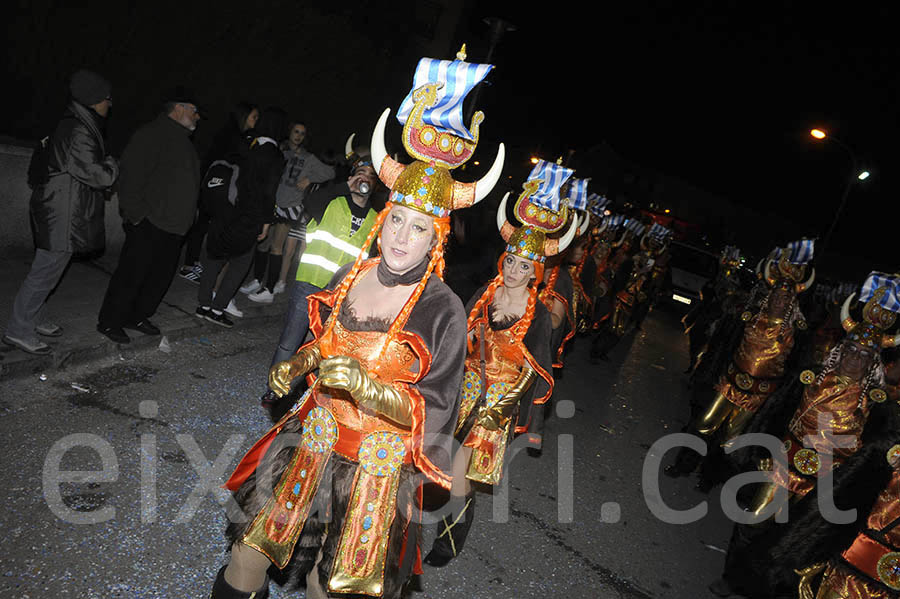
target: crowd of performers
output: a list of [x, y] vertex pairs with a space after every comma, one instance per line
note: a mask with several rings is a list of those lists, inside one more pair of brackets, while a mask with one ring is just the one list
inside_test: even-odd
[[[461, 552], [473, 524], [476, 494], [503, 481], [507, 444], [521, 435], [531, 455], [540, 456], [546, 412], [570, 342], [579, 334], [591, 338], [591, 361], [602, 361], [631, 328], [639, 328], [654, 302], [668, 292], [671, 231], [657, 223], [611, 213], [609, 201], [587, 190], [588, 182], [560, 163], [538, 161], [511, 207], [506, 193], [495, 215], [504, 246], [495, 274], [464, 304], [443, 281], [444, 245], [450, 233], [450, 214], [484, 200], [499, 180], [505, 158], [502, 143], [489, 173], [473, 184], [454, 181], [451, 172], [474, 156], [483, 115], [477, 112], [468, 128], [462, 124], [460, 106], [467, 92], [487, 75], [492, 66], [468, 63], [462, 53], [450, 62], [423, 58], [397, 115], [410, 165], [392, 159], [385, 148], [386, 109], [376, 125], [371, 144], [372, 164], [391, 195], [362, 247], [378, 249], [339, 269], [327, 287], [309, 298], [310, 338], [293, 357], [272, 367], [268, 384], [279, 396], [298, 394], [297, 402], [246, 454], [226, 484], [236, 497], [226, 533], [231, 557], [213, 582], [213, 599], [264, 598], [273, 572], [286, 587], [306, 586], [306, 597], [399, 597], [412, 573], [422, 573], [422, 562], [442, 568]], [[900, 404], [897, 315], [900, 310], [900, 277], [873, 271], [860, 285], [815, 282], [813, 240], [803, 239], [774, 249], [752, 269], [744, 268], [738, 248], [724, 248], [717, 275], [704, 287], [702, 299], [685, 318], [693, 395], [688, 430], [707, 441], [706, 455], [683, 448], [665, 471], [674, 478], [700, 472], [700, 486], [709, 489], [739, 472], [754, 471], [765, 479], [738, 498], [756, 523], [734, 525], [723, 576], [709, 587], [720, 596], [835, 598], [900, 597]], [[421, 547], [424, 485], [441, 489], [448, 497], [432, 548]], [[764, 433], [778, 441], [776, 455], [761, 446], [732, 450], [741, 433]], [[850, 519], [821, 508], [831, 500], [837, 510], [857, 509]]]
[[[444, 244], [450, 232], [450, 211], [468, 208], [488, 195], [500, 177], [505, 154], [502, 143], [489, 173], [474, 183], [455, 182], [450, 172], [473, 156], [483, 115], [477, 112], [468, 128], [462, 124], [460, 106], [467, 92], [486, 76], [492, 65], [467, 63], [463, 51], [452, 61], [422, 59], [397, 117], [403, 125], [402, 143], [413, 161], [405, 165], [392, 159], [385, 150], [384, 133], [390, 109], [383, 111], [370, 142], [373, 165], [391, 195], [363, 247], [378, 246], [377, 257], [357, 260], [339, 269], [326, 289], [309, 297], [310, 338], [293, 357], [272, 367], [268, 385], [280, 396], [299, 394], [296, 404], [246, 454], [226, 484], [236, 499], [226, 533], [231, 556], [213, 583], [212, 599], [267, 598], [270, 573], [288, 588], [306, 586], [306, 597], [399, 597], [412, 573], [421, 573], [421, 562], [440, 568], [460, 553], [473, 523], [476, 491], [499, 483], [505, 473], [504, 454], [510, 439], [523, 434], [531, 455], [540, 456], [544, 416], [569, 343], [578, 333], [595, 336], [593, 355], [601, 360], [630, 327], [638, 326], [665, 282], [669, 230], [610, 214], [605, 198], [587, 192], [587, 182], [559, 163], [540, 161], [526, 180], [510, 212], [508, 192], [497, 210], [497, 226], [506, 246], [498, 261], [496, 274], [464, 305], [443, 281]], [[423, 487], [428, 484], [449, 496], [433, 546], [426, 552], [422, 546]]]
[[[900, 366], [896, 350], [900, 337], [895, 327], [900, 306], [900, 276], [873, 271], [861, 284], [815, 282], [814, 240], [803, 239], [775, 249], [753, 269], [743, 267], [739, 249], [727, 246], [722, 252], [717, 276], [705, 286], [702, 302], [684, 318], [690, 349], [689, 368], [693, 392], [689, 431], [708, 442], [705, 457], [684, 447], [665, 471], [673, 477], [699, 472], [698, 487], [707, 490], [740, 472], [757, 472], [765, 481], [744, 487], [737, 500], [753, 521], [734, 525], [722, 577], [709, 586], [719, 596], [851, 599], [900, 597], [900, 498]], [[733, 450], [738, 435], [763, 432], [780, 442], [776, 455], [759, 446]], [[836, 516], [829, 504], [837, 510], [857, 510]]]

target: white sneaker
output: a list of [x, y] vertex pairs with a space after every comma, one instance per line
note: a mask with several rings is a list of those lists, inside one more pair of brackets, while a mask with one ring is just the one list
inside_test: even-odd
[[263, 288], [258, 291], [254, 293], [248, 294], [248, 299], [256, 303], [269, 304], [273, 303], [274, 299], [274, 294], [267, 289]]
[[253, 293], [259, 290], [263, 285], [257, 280], [255, 279], [240, 288], [240, 292], [248, 295]]
[[285, 291], [286, 287], [286, 283], [283, 281], [278, 281], [274, 287], [273, 291], [273, 295], [276, 295]]
[[234, 317], [239, 318], [243, 317], [244, 312], [237, 308], [233, 298], [224, 310], [224, 312]]

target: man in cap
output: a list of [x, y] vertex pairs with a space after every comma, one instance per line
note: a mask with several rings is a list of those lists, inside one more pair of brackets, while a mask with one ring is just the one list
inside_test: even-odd
[[35, 174], [30, 212], [35, 237], [36, 253], [30, 270], [17, 293], [3, 342], [33, 354], [49, 354], [52, 348], [37, 336], [55, 337], [62, 334], [62, 327], [48, 322], [38, 323], [38, 315], [52, 289], [58, 284], [73, 253], [92, 254], [105, 248], [104, 191], [112, 185], [120, 171], [115, 159], [106, 155], [103, 136], [104, 122], [112, 104], [110, 82], [96, 73], [83, 69], [74, 73], [70, 80], [71, 100], [64, 115], [46, 144], [35, 151], [45, 153], [46, 161]]
[[119, 183], [119, 207], [126, 236], [117, 268], [110, 281], [98, 318], [97, 331], [118, 343], [128, 343], [130, 339], [123, 329], [129, 328], [150, 335], [158, 335], [161, 331], [149, 320], [162, 300], [176, 271], [183, 238], [193, 223], [201, 175], [197, 153], [190, 138], [200, 117], [198, 106], [192, 94], [179, 85], [167, 95], [162, 114], [136, 131], [130, 140], [122, 156], [122, 172]]

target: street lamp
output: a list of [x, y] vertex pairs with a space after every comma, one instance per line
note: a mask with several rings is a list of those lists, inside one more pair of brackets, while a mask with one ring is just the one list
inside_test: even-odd
[[861, 180], [867, 179], [871, 174], [867, 171], [859, 172], [859, 167], [858, 160], [854, 151], [850, 146], [836, 138], [828, 134], [822, 129], [815, 128], [810, 130], [810, 135], [814, 138], [820, 140], [828, 140], [833, 142], [839, 146], [849, 154], [851, 161], [851, 175], [847, 177], [847, 181], [844, 188], [839, 205], [833, 217], [832, 221], [820, 247], [817, 250], [816, 255], [820, 256], [824, 255], [840, 215], [843, 210], [853, 183], [854, 179]]

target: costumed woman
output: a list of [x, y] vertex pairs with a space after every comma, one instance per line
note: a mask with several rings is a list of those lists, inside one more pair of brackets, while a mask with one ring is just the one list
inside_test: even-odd
[[671, 276], [669, 263], [671, 256], [669, 247], [673, 234], [672, 230], [654, 222], [646, 236], [646, 245], [653, 259], [653, 265], [642, 290], [643, 300], [637, 303], [633, 312], [633, 320], [636, 328], [640, 330], [643, 321], [661, 294], [666, 290], [671, 289]]
[[603, 218], [599, 225], [594, 228], [593, 234], [596, 240], [592, 252], [597, 267], [594, 280], [593, 299], [594, 311], [592, 329], [597, 332], [609, 317], [612, 311], [614, 294], [611, 289], [617, 288], [621, 289], [624, 285], [623, 281], [616, 281], [610, 269], [610, 261], [613, 251], [624, 239], [624, 232], [620, 235], [619, 230], [625, 223], [625, 215], [605, 215], [605, 205], [598, 202], [593, 208], [590, 204], [589, 209], [596, 218]]
[[[231, 562], [218, 573], [211, 598], [260, 598], [267, 596], [266, 570], [274, 564], [292, 587], [306, 576], [306, 597], [399, 597], [410, 574], [419, 570], [419, 527], [413, 520], [421, 505], [421, 483], [426, 479], [449, 490], [451, 479], [451, 451], [465, 356], [465, 313], [461, 303], [440, 278], [443, 271], [443, 246], [449, 231], [450, 211], [477, 203], [492, 189], [502, 171], [503, 145], [490, 171], [477, 183], [455, 183], [449, 170], [463, 164], [475, 150], [482, 113], [474, 114], [471, 130], [459, 126], [464, 95], [487, 74], [492, 65], [467, 64], [461, 52], [455, 61], [420, 60], [412, 89], [400, 109], [404, 145], [415, 161], [405, 166], [387, 157], [383, 137], [389, 109], [380, 117], [371, 141], [372, 164], [392, 193], [365, 245], [377, 234], [382, 257], [363, 261], [362, 257], [339, 270], [326, 289], [309, 298], [312, 340], [270, 371], [270, 385], [279, 395], [287, 394], [294, 379], [308, 374], [309, 388], [292, 410], [249, 451], [227, 483], [243, 513], [232, 517], [226, 535], [231, 544]], [[457, 128], [434, 120], [435, 111], [456, 116]]]
[[568, 183], [566, 193], [568, 204], [574, 215], [582, 214], [582, 219], [577, 232], [577, 236], [567, 254], [567, 268], [573, 285], [572, 308], [574, 328], [564, 340], [564, 345], [559, 361], [561, 363], [566, 350], [565, 345], [570, 342], [575, 335], [582, 335], [590, 331], [593, 312], [593, 290], [596, 265], [589, 247], [592, 241], [591, 228], [591, 218], [587, 211], [588, 203], [587, 184], [589, 179], [577, 179], [573, 177]]
[[[617, 275], [628, 271], [629, 277], [623, 288], [615, 293], [612, 313], [593, 341], [590, 354], [592, 362], [608, 360], [608, 353], [621, 339], [635, 321], [634, 316], [640, 316], [648, 298], [644, 289], [650, 278], [655, 258], [655, 250], [648, 245], [647, 239], [644, 235], [640, 241], [640, 248], [635, 255], [619, 265]], [[641, 229], [632, 227], [632, 231]]]
[[[772, 519], [787, 503], [772, 505], [779, 497], [779, 488], [783, 497], [795, 503], [815, 489], [820, 478], [835, 468], [840, 470], [844, 462], [864, 447], [864, 432], [873, 404], [887, 401], [881, 350], [900, 343], [900, 335], [886, 334], [886, 330], [895, 324], [900, 303], [892, 276], [872, 272], [860, 292], [862, 322], [850, 315], [850, 306], [856, 294], [849, 296], [842, 306], [842, 325], [847, 332], [841, 343], [830, 352], [818, 374], [810, 370], [803, 371], [800, 376], [803, 387], [797, 408], [784, 431], [777, 418], [768, 418], [768, 413], [760, 413], [760, 419], [772, 420], [770, 424], [758, 431], [781, 436], [788, 468], [779, 467], [769, 458], [761, 460], [760, 469], [768, 472], [767, 481], [761, 485], [748, 509], [760, 520]], [[728, 592], [753, 588], [760, 582], [757, 575], [746, 567], [761, 534], [758, 527], [736, 524], [727, 555], [724, 576], [710, 588], [723, 596]], [[765, 409], [770, 412], [779, 404], [796, 405], [794, 394], [785, 392], [771, 398]]]
[[517, 228], [506, 219], [507, 194], [501, 202], [497, 215], [498, 228], [507, 245], [498, 262], [498, 275], [474, 295], [467, 307], [469, 344], [456, 437], [463, 444], [454, 458], [450, 513], [444, 516], [432, 549], [424, 562], [437, 567], [445, 565], [461, 551], [473, 521], [475, 493], [470, 481], [497, 486], [503, 474], [507, 442], [516, 434], [528, 434], [528, 447], [540, 446], [543, 409], [553, 390], [552, 361], [550, 349], [551, 324], [549, 312], [537, 299], [537, 291], [543, 274], [545, 257], [562, 252], [574, 237], [576, 224], [574, 219], [566, 235], [559, 239], [548, 239], [546, 235], [550, 212], [530, 200], [534, 189], [527, 181], [515, 207], [516, 218], [524, 224]]
[[[565, 257], [564, 253], [552, 257], [545, 263], [543, 283], [539, 290], [538, 298], [550, 312], [552, 325], [551, 350], [554, 360], [553, 368], [562, 368], [561, 356], [564, 340], [575, 325], [571, 308], [572, 304], [573, 285], [568, 270], [562, 267]], [[567, 202], [561, 199], [562, 187], [574, 172], [560, 165], [560, 159], [556, 164], [540, 160], [532, 170], [524, 185], [526, 191], [533, 199], [528, 208], [533, 214], [543, 216], [543, 225], [550, 233], [562, 230], [568, 218]]]

